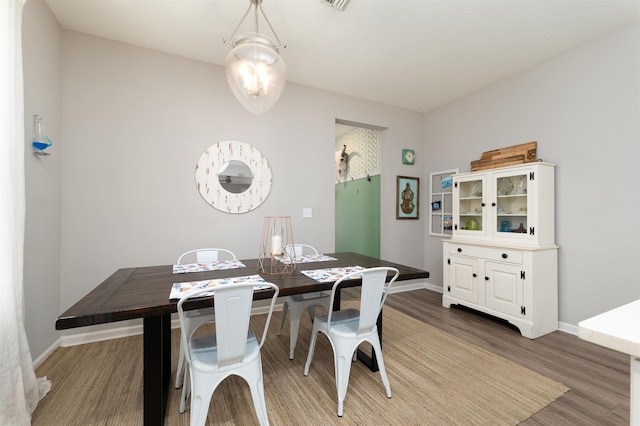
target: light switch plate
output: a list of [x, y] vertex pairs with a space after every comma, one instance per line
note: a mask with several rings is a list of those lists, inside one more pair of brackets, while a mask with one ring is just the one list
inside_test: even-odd
[[303, 210], [302, 214], [303, 218], [311, 218], [312, 216], [312, 209], [310, 208], [303, 208]]

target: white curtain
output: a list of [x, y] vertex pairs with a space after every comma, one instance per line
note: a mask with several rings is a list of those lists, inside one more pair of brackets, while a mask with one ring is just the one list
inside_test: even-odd
[[32, 413], [40, 400], [52, 386], [46, 378], [36, 379], [24, 326], [23, 273], [23, 259], [25, 216], [25, 177], [24, 158], [25, 154], [23, 78], [22, 69], [22, 11], [26, 0], [0, 0], [0, 296], [0, 425], [30, 425]]

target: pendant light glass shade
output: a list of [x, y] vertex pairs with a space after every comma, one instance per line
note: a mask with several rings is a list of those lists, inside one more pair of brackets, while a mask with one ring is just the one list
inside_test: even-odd
[[226, 75], [229, 86], [236, 97], [245, 108], [255, 114], [260, 114], [268, 110], [276, 103], [283, 91], [286, 83], [286, 65], [278, 53], [274, 43], [264, 34], [250, 33], [241, 36], [234, 42], [234, 46], [227, 56], [226, 61]]

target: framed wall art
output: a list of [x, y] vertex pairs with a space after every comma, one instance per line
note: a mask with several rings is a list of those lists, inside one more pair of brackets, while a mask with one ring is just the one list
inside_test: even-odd
[[414, 165], [415, 163], [415, 151], [411, 149], [402, 149], [402, 164], [409, 165]]
[[419, 178], [415, 177], [397, 176], [396, 201], [396, 219], [419, 219]]

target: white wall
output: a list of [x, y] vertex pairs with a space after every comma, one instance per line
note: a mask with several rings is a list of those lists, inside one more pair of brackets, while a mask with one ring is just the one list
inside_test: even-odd
[[[421, 268], [423, 263], [422, 220], [409, 224], [394, 221], [395, 175], [408, 173], [401, 164], [400, 153], [403, 146], [421, 148], [424, 116], [419, 113], [364, 101], [289, 83], [273, 110], [258, 116], [249, 113], [236, 101], [226, 83], [223, 68], [154, 51], [73, 32], [63, 31], [63, 110], [62, 129], [65, 149], [62, 164], [62, 277], [61, 310], [65, 310], [119, 268], [173, 263], [181, 252], [201, 246], [220, 246], [230, 248], [241, 258], [257, 258], [264, 216], [292, 216], [295, 241], [306, 241], [325, 253], [334, 251], [334, 150], [336, 118], [388, 127], [383, 145], [383, 230], [382, 256]], [[273, 188], [268, 198], [257, 210], [241, 215], [224, 214], [207, 205], [195, 188], [194, 167], [201, 153], [209, 146], [223, 140], [239, 140], [256, 146], [268, 159], [273, 173]], [[312, 207], [312, 219], [302, 219], [302, 207]], [[415, 166], [410, 170], [420, 173], [421, 167]]]
[[[636, 299], [640, 298], [640, 270], [637, 266], [640, 256], [640, 118], [640, 25], [635, 23], [607, 36], [595, 40], [536, 67], [427, 114], [425, 122], [425, 149], [427, 153], [427, 172], [456, 168], [469, 172], [471, 160], [479, 159], [484, 151], [532, 141], [538, 141], [538, 157], [556, 164], [556, 242], [559, 246], [559, 317], [561, 322], [575, 325], [581, 320]], [[433, 281], [442, 283], [441, 238], [427, 237], [425, 249], [425, 268], [432, 272]]]
[[[276, 107], [259, 117], [248, 113], [233, 98], [220, 67], [89, 36], [61, 30], [42, 0], [28, 1], [24, 13], [25, 112], [29, 142], [32, 113], [43, 114], [48, 135], [54, 140], [53, 155], [39, 160], [26, 150], [27, 226], [25, 249], [25, 293], [28, 337], [35, 360], [60, 336], [53, 329], [56, 317], [120, 267], [172, 263], [180, 252], [198, 246], [214, 244], [233, 248], [240, 257], [256, 257], [263, 217], [271, 215], [292, 215], [296, 240], [313, 242], [322, 251], [333, 251], [334, 237], [333, 151], [335, 119], [385, 127], [382, 143], [382, 257], [431, 271], [430, 283], [442, 283], [441, 238], [426, 236], [426, 202], [419, 221], [395, 221], [395, 176], [421, 176], [422, 199], [426, 201], [429, 172], [459, 167], [463, 171], [484, 151], [537, 139], [539, 157], [558, 164], [556, 179], [557, 241], [560, 247], [560, 320], [570, 324], [640, 296], [640, 275], [635, 265], [640, 258], [639, 211], [640, 167], [638, 24], [594, 41], [535, 68], [424, 116], [417, 113], [289, 83]], [[215, 142], [233, 139], [253, 144], [269, 159], [273, 172], [273, 192], [256, 211], [241, 215], [226, 215], [206, 205], [195, 189], [193, 170], [200, 153]], [[416, 149], [416, 166], [401, 165], [401, 148]], [[313, 207], [313, 219], [301, 219], [302, 207]]]
[[[61, 29], [56, 19], [42, 0], [29, 0], [23, 9], [23, 59], [25, 95], [25, 136], [26, 140], [25, 163], [26, 187], [26, 212], [24, 262], [25, 327], [34, 361], [54, 343], [58, 335], [54, 329], [55, 320], [60, 313], [61, 177], [60, 167], [62, 152], [62, 145], [60, 125], [61, 119]], [[55, 144], [46, 150], [52, 155], [34, 157], [31, 143], [33, 135], [33, 114], [42, 115], [45, 132]]]
[[[62, 333], [54, 331], [55, 318], [120, 267], [173, 263], [180, 252], [199, 246], [219, 245], [232, 248], [241, 257], [257, 257], [263, 218], [272, 215], [291, 215], [297, 240], [311, 242], [324, 252], [334, 251], [334, 166], [335, 118], [388, 127], [383, 144], [383, 159], [389, 159], [383, 169], [383, 224], [388, 240], [382, 244], [383, 257], [421, 268], [424, 256], [421, 237], [422, 220], [409, 225], [394, 220], [395, 175], [408, 173], [399, 161], [402, 147], [422, 148], [423, 114], [290, 84], [274, 109], [258, 117], [245, 111], [232, 96], [221, 67], [62, 30], [42, 0], [29, 0], [24, 11], [25, 116], [27, 121], [27, 139], [30, 144], [32, 113], [43, 114], [46, 132], [55, 141], [49, 157], [35, 158], [27, 148], [27, 223], [25, 249], [25, 289], [27, 334], [34, 359], [44, 356]], [[243, 215], [226, 215], [205, 204], [195, 188], [194, 166], [203, 150], [221, 140], [239, 140], [255, 145], [268, 159], [273, 171], [273, 191], [259, 209]], [[314, 218], [302, 220], [302, 207], [312, 207]], [[80, 332], [109, 328], [104, 326], [74, 330]], [[389, 235], [401, 237], [400, 243]]]

